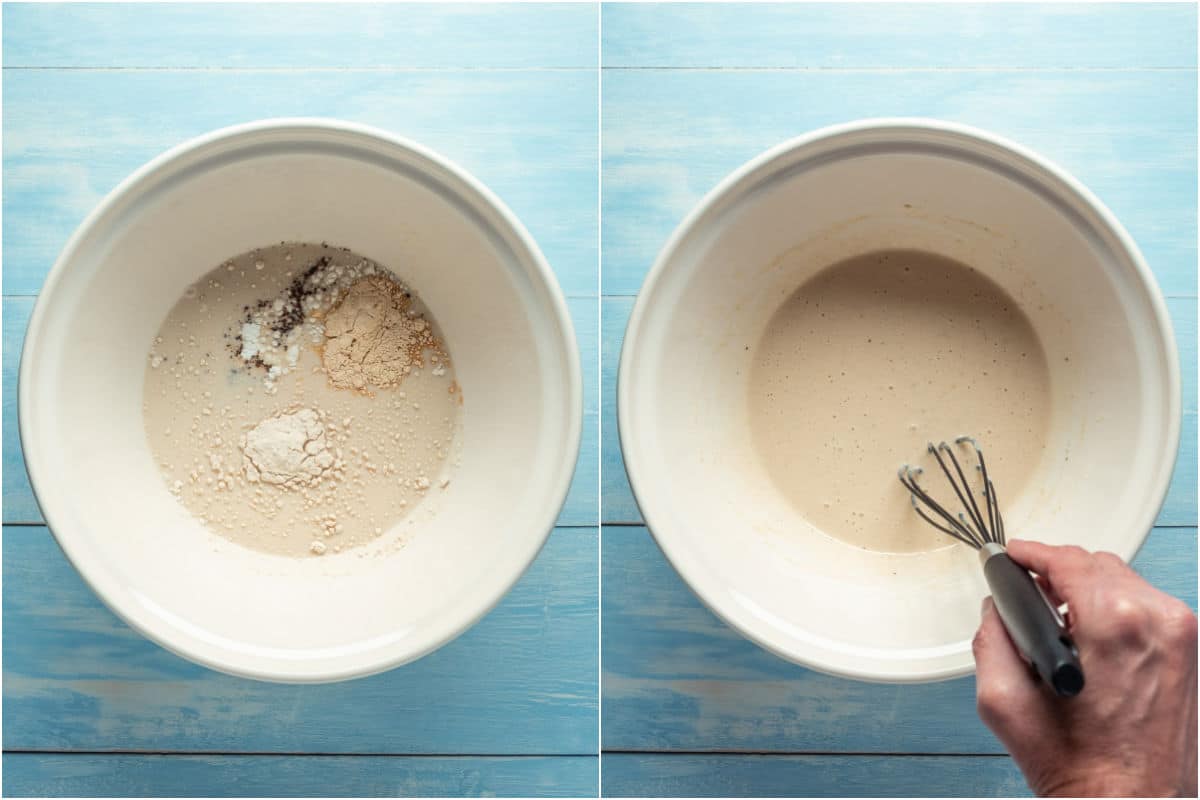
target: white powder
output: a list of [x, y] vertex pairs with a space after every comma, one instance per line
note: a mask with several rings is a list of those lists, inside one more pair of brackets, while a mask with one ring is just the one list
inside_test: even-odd
[[247, 433], [242, 444], [244, 473], [250, 482], [262, 482], [291, 488], [307, 485], [316, 485], [336, 467], [336, 457], [327, 444], [324, 426], [317, 411], [305, 408], [271, 417], [261, 422]]
[[248, 361], [258, 354], [259, 350], [259, 338], [261, 327], [258, 323], [247, 322], [243, 324], [241, 329], [242, 343], [241, 358]]

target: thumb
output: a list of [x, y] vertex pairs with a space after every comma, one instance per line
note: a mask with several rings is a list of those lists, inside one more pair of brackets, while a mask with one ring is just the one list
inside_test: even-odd
[[976, 662], [976, 688], [977, 710], [982, 720], [1006, 746], [1015, 737], [1019, 737], [1018, 726], [1025, 729], [1035, 724], [1043, 709], [1043, 700], [1037, 680], [1013, 644], [991, 598], [983, 600], [981, 624], [971, 644]]

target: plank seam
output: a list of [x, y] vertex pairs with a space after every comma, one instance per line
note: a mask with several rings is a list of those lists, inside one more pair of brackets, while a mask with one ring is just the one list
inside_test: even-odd
[[195, 73], [199, 72], [280, 74], [287, 73], [445, 73], [452, 74], [475, 73], [518, 73], [563, 72], [594, 73], [595, 67], [569, 66], [506, 67], [481, 66], [477, 67], [422, 67], [400, 66], [318, 67], [246, 67], [154, 66], [141, 65], [120, 67], [108, 66], [71, 66], [25, 65], [3, 67], [3, 71], [22, 72], [44, 71], [49, 72], [87, 72], [106, 73], [119, 72], [142, 73]]
[[604, 71], [716, 72], [749, 73], [795, 72], [863, 74], [886, 73], [896, 74], [913, 73], [1135, 73], [1143, 72], [1156, 73], [1194, 73], [1198, 69], [1193, 66], [1155, 67], [1104, 67], [1088, 66], [1074, 67], [1054, 66], [1006, 67], [998, 66], [950, 67], [883, 67], [782, 66], [708, 65], [687, 66], [611, 65], [602, 67]]
[[[656, 65], [609, 65], [600, 67], [601, 71], [620, 72], [663, 72], [802, 73], [806, 72], [858, 74], [951, 73], [1194, 73], [1198, 70], [1195, 66], [1126, 67], [1078, 66], [1037, 66], [1019, 67], [984, 65], [980, 66], [864, 67], [711, 65], [674, 66]], [[513, 73], [560, 72], [595, 72], [595, 66], [570, 66], [556, 65], [520, 67], [487, 66], [465, 67], [432, 67], [375, 65], [371, 66], [280, 66], [276, 67], [232, 66], [181, 66], [147, 65], [113, 66], [79, 65], [12, 65], [3, 67], [3, 71], [108, 72], [137, 72], [150, 73], [173, 72], [270, 73], [465, 73], [490, 72]]]
[[874, 757], [885, 758], [892, 757], [943, 758], [977, 758], [981, 757], [1000, 758], [1010, 758], [1010, 754], [993, 752], [980, 753], [948, 752], [865, 751], [833, 751], [827, 750], [793, 751], [739, 750], [668, 750], [632, 749], [603, 749], [600, 756], [609, 755], [716, 756], [803, 757], [842, 757], [855, 758]]
[[108, 750], [78, 750], [7, 748], [2, 751], [4, 755], [69, 755], [92, 756], [119, 756], [126, 755], [171, 757], [175, 756], [234, 757], [307, 757], [330, 758], [362, 757], [373, 758], [597, 758], [599, 753], [397, 753], [375, 752], [316, 752], [294, 751], [238, 751], [208, 750], [182, 751], [126, 749]]

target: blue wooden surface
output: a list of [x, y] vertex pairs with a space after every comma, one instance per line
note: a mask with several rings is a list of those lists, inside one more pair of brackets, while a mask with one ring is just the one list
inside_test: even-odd
[[374, 3], [235, 4], [218, 12], [199, 3], [109, 6], [103, 3], [65, 4], [6, 4], [3, 42], [5, 67], [174, 68], [277, 68], [288, 69], [399, 68], [433, 70], [494, 69], [595, 69], [598, 44], [595, 6], [560, 3], [540, 6], [482, 3], [415, 3], [389, 9]]
[[496, 71], [329, 70], [325, 71], [181, 70], [4, 69], [5, 295], [35, 294], [66, 238], [100, 198], [143, 162], [185, 139], [232, 123], [277, 116], [331, 116], [373, 125], [422, 142], [472, 172], [507, 203], [535, 237], [568, 297], [596, 296], [597, 79], [594, 70]]
[[[800, 668], [756, 646], [719, 621], [695, 597], [662, 556], [648, 531], [642, 526], [613, 526], [603, 529], [602, 649], [604, 668], [602, 745], [606, 750], [712, 752], [999, 754], [1004, 752], [974, 715], [974, 678], [919, 685], [877, 685], [843, 680]], [[1133, 565], [1149, 580], [1196, 607], [1196, 536], [1192, 528], [1156, 527]]]
[[827, 797], [1012, 797], [1029, 794], [1022, 776], [1008, 757], [882, 756], [869, 758], [832, 754], [732, 754], [712, 755], [632, 753], [604, 754], [602, 776], [605, 797], [649, 797], [684, 796], [689, 797], [804, 796]]
[[702, 607], [662, 557], [641, 521], [623, 469], [617, 437], [614, 388], [620, 345], [634, 296], [662, 244], [689, 209], [727, 173], [769, 146], [819, 126], [873, 116], [934, 116], [987, 128], [1032, 147], [1077, 175], [1112, 208], [1138, 242], [1167, 296], [1180, 348], [1185, 408], [1182, 446], [1169, 497], [1136, 564], [1149, 579], [1196, 606], [1197, 441], [1196, 12], [1195, 5], [995, 4], [800, 5], [750, 6], [719, 4], [605, 4], [602, 10], [602, 303], [601, 320], [603, 585], [603, 790], [606, 795], [1006, 795], [1026, 793], [1025, 783], [974, 714], [973, 679], [921, 686], [879, 686], [836, 679], [796, 667], [748, 643]]
[[772, 145], [819, 127], [869, 116], [931, 116], [981, 127], [1023, 143], [1071, 171], [1105, 202], [1133, 235], [1168, 295], [1195, 296], [1196, 228], [1196, 71], [1166, 69], [1094, 72], [1086, 70], [979, 71], [671, 70], [605, 70], [603, 81], [603, 290], [606, 295], [635, 295], [659, 248], [688, 210], [729, 172]]
[[865, 3], [849, 8], [837, 3], [789, 4], [605, 4], [602, 35], [605, 68], [752, 68], [857, 69], [938, 68], [978, 69], [987, 67], [1092, 69], [1161, 68], [1195, 68], [1195, 10], [1185, 3], [1161, 4], [1149, 14], [1144, 4], [1040, 4], [1019, 10], [999, 3], [954, 4], [954, 8], [918, 3]]
[[[476, 173], [512, 207], [539, 241], [570, 299], [588, 381], [601, 358], [601, 409], [589, 382], [582, 458], [562, 523], [538, 561], [510, 596], [476, 628], [435, 656], [391, 673], [335, 687], [271, 687], [208, 673], [144, 643], [95, 602], [39, 526], [4, 528], [5, 749], [47, 751], [6, 754], [4, 790], [13, 794], [162, 793], [186, 787], [200, 794], [320, 793], [325, 785], [363, 794], [587, 794], [595, 788], [595, 677], [596, 420], [602, 411], [604, 521], [639, 522], [620, 463], [612, 403], [616, 358], [632, 298], [657, 250], [683, 214], [727, 172], [767, 146], [820, 125], [862, 116], [933, 115], [986, 127], [1029, 144], [1078, 175], [1110, 205], [1138, 240], [1170, 299], [1186, 379], [1184, 443], [1170, 497], [1137, 564], [1151, 579], [1195, 604], [1196, 525], [1196, 11], [1192, 5], [848, 6], [605, 5], [604, 10], [604, 297], [596, 341], [596, 6], [291, 6], [185, 6], [4, 6], [4, 522], [39, 523], [16, 446], [13, 390], [20, 335], [46, 270], [74, 226], [104, 193], [144, 160], [182, 139], [222, 125], [262, 116], [323, 113], [375, 124], [425, 142]], [[796, 668], [746, 643], [697, 604], [639, 526], [605, 528], [605, 748], [647, 751], [609, 755], [604, 772], [606, 794], [1011, 794], [1024, 785], [972, 714], [971, 681], [899, 689], [840, 681]], [[545, 643], [545, 657], [515, 645], [518, 633]], [[171, 755], [84, 753], [125, 749], [171, 750]], [[386, 755], [287, 756], [291, 752]]]
[[575, 797], [595, 795], [597, 758], [576, 756], [492, 756], [488, 757], [414, 756], [392, 757], [364, 756], [280, 756], [268, 758], [242, 755], [71, 755], [36, 753], [9, 753], [3, 759], [5, 796], [85, 796], [132, 797], [160, 795], [164, 786], [174, 787], [174, 796], [208, 797], [214, 774], [220, 775], [223, 783], [240, 796], [255, 797], [292, 796], [296, 797], [515, 796]]
[[533, 566], [494, 610], [458, 639], [421, 660], [372, 677], [325, 685], [281, 685], [235, 678], [197, 666], [148, 642], [99, 604], [42, 526], [9, 526], [4, 529], [3, 601], [4, 607], [4, 749], [26, 751], [102, 751], [535, 755], [594, 755], [597, 748], [596, 696], [598, 563], [596, 529], [557, 528]]
[[[4, 5], [3, 221], [4, 791], [9, 794], [190, 794], [194, 795], [413, 794], [588, 795], [596, 792], [598, 735], [598, 278], [597, 273], [598, 9], [594, 6], [295, 5]], [[329, 686], [280, 686], [236, 679], [197, 667], [154, 646], [121, 624], [77, 578], [46, 530], [27, 483], [16, 432], [15, 385], [21, 340], [35, 296], [65, 239], [101, 197], [141, 163], [184, 139], [224, 125], [282, 115], [332, 116], [378, 126], [428, 145], [471, 171], [507, 202], [538, 240], [565, 291], [577, 333], [585, 382], [585, 422], [579, 468], [558, 525], [538, 560], [501, 604], [464, 636], [423, 660], [375, 677]]]

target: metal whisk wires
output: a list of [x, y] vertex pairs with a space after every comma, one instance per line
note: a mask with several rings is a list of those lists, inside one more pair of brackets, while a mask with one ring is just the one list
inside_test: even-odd
[[[969, 444], [974, 451], [977, 463], [975, 468], [982, 474], [984, 509], [980, 508], [963, 468], [950, 445], [943, 441], [936, 446], [929, 442], [928, 452], [933, 455], [965, 510], [955, 516], [930, 496], [917, 482], [917, 478], [925, 470], [905, 464], [898, 472], [901, 483], [910, 491], [913, 507], [922, 518], [939, 530], [978, 550], [988, 543], [1005, 544], [1005, 532], [994, 486], [988, 475], [985, 460], [977, 443], [972, 437], [964, 436], [955, 439], [955, 445]], [[953, 470], [945, 463], [948, 458]], [[933, 515], [926, 513], [927, 508]]]

